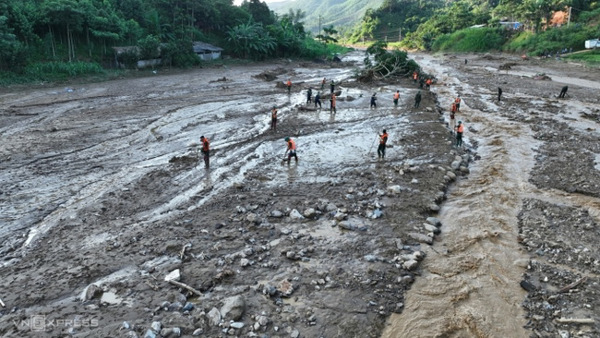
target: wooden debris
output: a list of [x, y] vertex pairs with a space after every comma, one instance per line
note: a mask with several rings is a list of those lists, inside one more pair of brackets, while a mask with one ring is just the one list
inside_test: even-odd
[[189, 244], [185, 244], [182, 248], [181, 252], [180, 253], [180, 259], [183, 260], [185, 253], [186, 250], [192, 246], [191, 243], [187, 243]]
[[5, 307], [5, 303], [1, 300], [3, 299], [0, 299], [0, 305], [3, 307]]
[[555, 320], [559, 323], [574, 324], [595, 324], [595, 320], [591, 318], [558, 318]]
[[184, 283], [173, 280], [169, 280], [168, 282], [174, 285], [185, 289], [199, 296], [202, 296], [202, 293], [199, 291]]
[[563, 293], [570, 290], [574, 288], [585, 281], [587, 278], [588, 277], [584, 277], [562, 288], [557, 292], [559, 293]]

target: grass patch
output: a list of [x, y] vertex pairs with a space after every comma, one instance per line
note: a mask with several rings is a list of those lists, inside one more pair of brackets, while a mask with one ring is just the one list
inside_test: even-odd
[[565, 57], [566, 59], [580, 61], [592, 64], [600, 64], [600, 50], [596, 49], [597, 50], [592, 50], [575, 54], [570, 55]]
[[502, 35], [502, 29], [496, 28], [466, 28], [450, 34], [445, 34], [438, 37], [432, 45], [432, 51], [476, 52], [482, 52], [497, 49], [504, 43], [504, 39]]
[[335, 54], [344, 54], [354, 49], [350, 48], [336, 44], [326, 44], [311, 38], [306, 38], [303, 43], [303, 45], [301, 57], [311, 59], [324, 57], [331, 60]]

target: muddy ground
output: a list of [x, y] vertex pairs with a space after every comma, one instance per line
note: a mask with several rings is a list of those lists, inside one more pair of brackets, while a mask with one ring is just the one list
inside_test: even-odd
[[[598, 240], [598, 71], [554, 60], [521, 61], [510, 55], [469, 55], [465, 66], [462, 56], [415, 56], [439, 80], [430, 92], [424, 91], [420, 109], [411, 108], [417, 89], [412, 82], [360, 84], [351, 79], [362, 55], [356, 52], [335, 65], [291, 62], [200, 69], [178, 74], [154, 74], [149, 77], [56, 88], [4, 90], [0, 94], [1, 111], [0, 182], [1, 297], [0, 333], [8, 337], [142, 337], [165, 336], [356, 337], [461, 336], [501, 337], [500, 327], [520, 327], [512, 336], [587, 337], [598, 336]], [[442, 291], [452, 299], [446, 302], [418, 284], [429, 284], [432, 260], [455, 271], [437, 273], [440, 285], [451, 285], [453, 277], [475, 269], [483, 259], [468, 251], [477, 246], [504, 257], [513, 252], [525, 258], [507, 268], [513, 273], [494, 286]], [[307, 87], [318, 88], [323, 76], [341, 83], [338, 110], [302, 110]], [[465, 148], [456, 150], [446, 125], [448, 102], [458, 94], [465, 98], [459, 116], [467, 125]], [[212, 141], [211, 169], [203, 168], [196, 147], [201, 134]], [[282, 164], [286, 135], [298, 140], [299, 163]], [[386, 128], [391, 135], [385, 161], [376, 156], [377, 133]], [[433, 295], [431, 312], [418, 313], [410, 294]], [[269, 129], [270, 108], [277, 105], [281, 115], [276, 133]], [[487, 304], [477, 304], [475, 290], [500, 293]], [[504, 221], [500, 231], [489, 222], [474, 218], [478, 212]], [[454, 242], [451, 236], [477, 225], [480, 230]], [[567, 100], [552, 97], [571, 79]], [[179, 269], [179, 286], [165, 281], [164, 277]], [[291, 96], [279, 85], [289, 77], [294, 83]], [[379, 97], [377, 109], [369, 109], [369, 98], [375, 91]], [[495, 92], [498, 85], [504, 88], [503, 102], [495, 104]], [[400, 107], [393, 108], [392, 92], [401, 90]], [[485, 317], [509, 298], [507, 310]], [[551, 81], [532, 80], [533, 74], [547, 72]], [[471, 316], [460, 316], [458, 306], [470, 307]], [[505, 192], [501, 197], [481, 195], [487, 190]], [[452, 212], [473, 216], [459, 222]], [[512, 243], [511, 251], [498, 244], [502, 240]], [[500, 66], [511, 62], [511, 70], [497, 71]], [[486, 285], [486, 278], [470, 278]]]

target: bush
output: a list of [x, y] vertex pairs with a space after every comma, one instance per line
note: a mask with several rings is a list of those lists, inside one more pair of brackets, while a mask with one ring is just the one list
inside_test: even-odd
[[173, 41], [161, 47], [161, 54], [162, 64], [166, 66], [172, 66], [177, 67], [188, 68], [197, 65], [201, 64], [201, 61], [197, 54], [194, 53], [192, 43], [191, 41], [180, 41]]
[[98, 63], [78, 62], [48, 62], [44, 63], [38, 62], [26, 66], [25, 71], [26, 76], [32, 79], [44, 81], [50, 81], [63, 80], [77, 76], [99, 74], [103, 74], [104, 70]]
[[326, 58], [331, 60], [335, 54], [343, 54], [353, 49], [342, 46], [334, 44], [326, 44], [309, 37], [308, 37], [303, 40], [302, 47], [300, 52], [300, 56], [304, 58], [312, 59], [319, 58]]

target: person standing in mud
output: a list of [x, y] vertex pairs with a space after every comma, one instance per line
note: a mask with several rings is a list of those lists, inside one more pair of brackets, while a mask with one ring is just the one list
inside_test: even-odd
[[324, 77], [321, 82], [321, 90], [324, 90], [324, 87], [326, 83], [326, 78]]
[[458, 125], [456, 127], [456, 145], [457, 147], [461, 147], [462, 145], [462, 138], [464, 130], [464, 124], [462, 124], [462, 121], [458, 121]]
[[416, 95], [415, 98], [415, 103], [414, 108], [419, 108], [420, 104], [422, 98], [421, 91], [419, 90]]
[[399, 91], [398, 89], [396, 93], [394, 93], [393, 98], [394, 107], [397, 108], [400, 94], [399, 95]]
[[503, 92], [501, 88], [499, 86], [498, 89], [498, 103], [501, 99], [501, 97]]
[[383, 129], [383, 133], [379, 135], [380, 140], [377, 152], [378, 154], [378, 158], [383, 159], [384, 159], [385, 155], [386, 144], [388, 139], [388, 135], [385, 129]]
[[307, 102], [306, 102], [307, 104], [312, 102], [312, 89], [310, 86], [307, 92]]
[[430, 90], [430, 87], [432, 83], [432, 79], [431, 78], [427, 78], [425, 82], [426, 88], [428, 90]]
[[316, 109], [318, 103], [319, 108], [322, 108], [321, 103], [320, 96], [320, 92], [317, 92], [315, 96], [314, 105]]
[[288, 94], [288, 96], [291, 92], [291, 90], [292, 84], [291, 79], [288, 79], [286, 83]]
[[332, 95], [334, 92], [335, 88], [335, 84], [333, 80], [331, 80], [330, 84], [330, 88]]
[[456, 111], [460, 111], [460, 107], [461, 101], [460, 95], [458, 95], [455, 100], [456, 107]]
[[375, 108], [377, 107], [376, 102], [377, 98], [376, 97], [376, 93], [375, 93], [371, 96], [370, 103], [370, 108]]
[[203, 159], [205, 164], [205, 168], [209, 168], [210, 145], [209, 139], [201, 135], [200, 140], [202, 145], [201, 152], [203, 155]]
[[336, 97], [335, 93], [331, 93], [330, 104], [330, 112], [336, 113], [336, 101], [337, 97]]
[[416, 71], [414, 71], [412, 75], [413, 80], [415, 84], [417, 84], [418, 78], [418, 72]]
[[454, 103], [453, 102], [451, 106], [450, 117], [450, 128], [452, 133], [454, 133], [455, 129], [456, 122], [455, 118], [456, 108], [456, 104]]
[[561, 91], [558, 97], [559, 98], [565, 98], [565, 94], [566, 95], [568, 90], [568, 86], [563, 86], [565, 87], [562, 87]]
[[272, 109], [271, 112], [271, 130], [275, 132], [276, 132], [277, 118], [278, 111], [275, 105]]
[[298, 162], [298, 158], [296, 152], [296, 144], [294, 140], [289, 137], [285, 137], [285, 141], [287, 144], [287, 152], [286, 150], [287, 158], [287, 163], [290, 164], [292, 156], [293, 158], [294, 156], [296, 164]]

